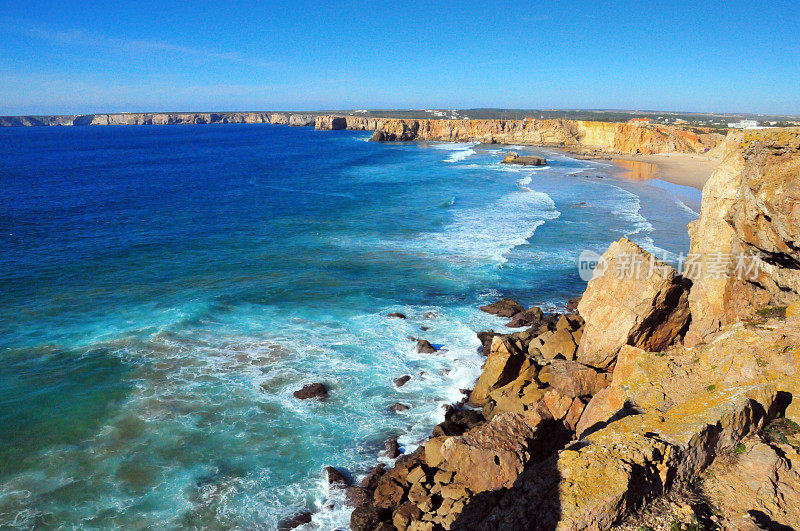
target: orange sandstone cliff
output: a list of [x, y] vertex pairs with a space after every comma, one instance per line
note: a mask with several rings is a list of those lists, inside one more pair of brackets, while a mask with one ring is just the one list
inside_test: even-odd
[[703, 153], [717, 146], [723, 139], [722, 135], [714, 133], [698, 133], [675, 126], [639, 126], [623, 123], [565, 120], [450, 120], [414, 119], [386, 119], [346, 116], [318, 116], [314, 127], [321, 130], [344, 129], [374, 131], [373, 140], [380, 141], [476, 141], [486, 143], [542, 145], [625, 154], [649, 154], [675, 152], [688, 153]]

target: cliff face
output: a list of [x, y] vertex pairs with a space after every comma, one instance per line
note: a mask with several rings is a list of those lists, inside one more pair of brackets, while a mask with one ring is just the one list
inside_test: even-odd
[[0, 126], [70, 126], [93, 125], [151, 125], [198, 124], [257, 123], [272, 124], [278, 124], [298, 126], [313, 126], [315, 121], [315, 116], [307, 114], [250, 112], [223, 112], [221, 113], [121, 113], [74, 115], [30, 116], [0, 117]]
[[705, 153], [719, 144], [723, 137], [715, 133], [700, 134], [676, 127], [666, 126], [637, 126], [621, 123], [561, 120], [434, 120], [376, 118], [357, 116], [316, 115], [298, 113], [225, 112], [221, 113], [123, 113], [47, 116], [12, 116], [0, 117], [0, 126], [69, 126], [92, 125], [158, 125], [191, 124], [259, 123], [298, 126], [313, 126], [319, 130], [336, 130], [345, 129], [375, 132], [372, 140], [383, 141], [476, 141], [484, 143], [539, 145], [563, 147], [578, 151], [629, 154], [648, 154], [672, 152]]
[[750, 317], [758, 309], [766, 305], [788, 305], [800, 298], [800, 128], [787, 129], [731, 133], [718, 151], [722, 162], [704, 187], [701, 217], [689, 226], [691, 241], [690, 261], [685, 266], [686, 274], [695, 282], [689, 299], [693, 320], [688, 340], [693, 345], [723, 325]]
[[638, 126], [622, 123], [556, 120], [454, 120], [382, 119], [346, 116], [322, 116], [317, 118], [315, 128], [320, 129], [346, 129], [374, 131], [373, 141], [405, 141], [418, 140], [441, 141], [475, 141], [487, 143], [542, 145], [564, 147], [627, 154], [649, 154], [670, 152], [703, 153], [716, 146], [723, 138], [717, 134], [698, 134], [681, 128], [668, 126]]

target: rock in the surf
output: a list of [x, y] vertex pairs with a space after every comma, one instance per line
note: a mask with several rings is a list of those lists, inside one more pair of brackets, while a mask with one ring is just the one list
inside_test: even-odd
[[507, 153], [502, 162], [505, 164], [516, 164], [530, 166], [542, 166], [546, 165], [546, 159], [542, 157], [532, 156], [522, 156], [515, 152], [512, 151]]
[[428, 354], [436, 353], [437, 349], [431, 345], [433, 344], [426, 340], [417, 340], [416, 351], [417, 353]]
[[325, 470], [329, 486], [336, 488], [344, 489], [350, 486], [351, 482], [345, 474], [339, 470], [331, 466], [327, 466]]
[[278, 524], [278, 531], [288, 531], [292, 530], [309, 523], [312, 521], [312, 513], [308, 511], [304, 511], [290, 518], [283, 521]]
[[500, 317], [506, 317], [510, 318], [519, 313], [525, 310], [524, 306], [510, 298], [504, 298], [492, 304], [482, 306], [480, 309], [485, 312], [496, 315]]
[[404, 385], [411, 379], [411, 375], [404, 375], [402, 376], [394, 379], [393, 381], [394, 385], [398, 387], [402, 387]]
[[401, 454], [400, 447], [398, 441], [396, 437], [393, 437], [384, 442], [384, 449], [380, 453], [381, 456], [390, 458], [391, 459], [397, 458]]
[[329, 395], [327, 387], [321, 383], [311, 383], [292, 393], [294, 397], [302, 400], [314, 398], [327, 398]]

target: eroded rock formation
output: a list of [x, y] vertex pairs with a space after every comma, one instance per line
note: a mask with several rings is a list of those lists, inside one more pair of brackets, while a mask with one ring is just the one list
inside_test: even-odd
[[690, 256], [685, 266], [685, 274], [695, 282], [689, 300], [693, 321], [686, 341], [696, 344], [723, 325], [745, 319], [764, 306], [790, 304], [800, 298], [800, 128], [732, 133], [718, 151], [724, 160], [704, 187], [701, 217], [689, 225], [691, 240]]
[[587, 322], [578, 351], [577, 357], [582, 363], [604, 369], [612, 365], [620, 348], [624, 345], [632, 345], [652, 351], [662, 350], [681, 337], [686, 330], [690, 319], [688, 301], [690, 282], [680, 276], [674, 268], [656, 259], [649, 253], [625, 238], [611, 245], [604, 255], [578, 306], [578, 312]]

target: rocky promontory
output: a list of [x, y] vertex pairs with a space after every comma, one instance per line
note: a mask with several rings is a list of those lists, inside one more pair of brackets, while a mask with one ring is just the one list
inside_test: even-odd
[[[705, 187], [702, 216], [691, 228], [692, 260], [708, 266], [696, 271], [688, 261], [680, 272], [625, 238], [609, 246], [574, 313], [548, 315], [506, 299], [483, 308], [525, 329], [510, 334], [480, 333], [487, 359], [467, 404], [450, 409], [429, 440], [414, 452], [400, 457], [392, 468], [376, 470], [361, 484], [351, 520], [352, 529], [463, 530], [526, 529], [560, 530], [643, 529], [800, 529], [796, 504], [800, 499], [800, 399], [800, 254], [797, 235], [800, 180], [800, 129], [733, 134], [727, 138], [725, 161]], [[747, 272], [736, 270], [741, 257], [756, 260]]]

